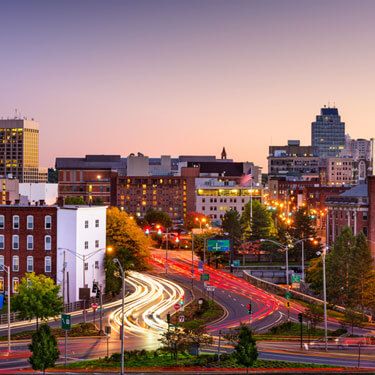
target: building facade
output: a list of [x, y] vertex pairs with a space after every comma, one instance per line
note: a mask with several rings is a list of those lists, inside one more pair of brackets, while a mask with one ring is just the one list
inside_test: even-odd
[[211, 222], [214, 224], [220, 225], [226, 211], [232, 209], [238, 211], [240, 215], [241, 215], [245, 208], [245, 206], [251, 199], [255, 200], [262, 201], [262, 188], [258, 186], [251, 187], [249, 186], [245, 187], [240, 185], [238, 180], [234, 179], [216, 178], [196, 178], [196, 212], [201, 213], [211, 218]]
[[46, 182], [46, 176], [40, 171], [39, 164], [39, 124], [33, 120], [21, 119], [16, 118], [12, 119], [0, 119], [0, 176], [10, 178], [16, 178], [21, 182]]
[[[61, 285], [61, 289], [64, 295], [66, 303], [77, 301], [79, 300], [79, 288], [88, 287], [91, 289], [94, 281], [104, 288], [105, 284], [104, 259], [106, 248], [106, 207], [100, 206], [65, 206], [58, 209], [57, 216], [58, 223], [57, 230], [57, 247], [58, 251], [57, 262], [57, 283]], [[64, 258], [66, 264], [65, 275], [65, 279], [63, 273]]]
[[6, 205], [15, 204], [20, 199], [19, 190], [19, 183], [18, 179], [10, 179], [0, 178], [1, 197], [0, 201], [0, 205]]
[[337, 108], [323, 107], [325, 108], [321, 108], [320, 115], [316, 115], [316, 121], [311, 124], [311, 140], [312, 146], [317, 155], [318, 156], [323, 158], [330, 157], [339, 157], [341, 152], [345, 147], [345, 123], [342, 122]]
[[[45, 206], [25, 206], [10, 205], [1, 207], [0, 212], [0, 265], [4, 265], [10, 267], [11, 277], [11, 289], [12, 293], [17, 293], [19, 283], [22, 278], [28, 272], [34, 272], [37, 274], [44, 274], [56, 280], [57, 270], [56, 266], [57, 238], [57, 208]], [[0, 271], [0, 291], [7, 290], [6, 277], [6, 273]]]
[[33, 205], [43, 203], [41, 204], [52, 205], [56, 204], [58, 196], [58, 183], [20, 183], [19, 186], [19, 192], [21, 199], [25, 198], [29, 204]]

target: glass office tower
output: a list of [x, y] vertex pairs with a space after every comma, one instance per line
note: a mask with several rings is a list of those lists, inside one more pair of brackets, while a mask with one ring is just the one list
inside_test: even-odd
[[342, 121], [337, 108], [323, 107], [320, 114], [316, 116], [316, 121], [312, 123], [311, 130], [311, 138], [314, 151], [319, 157], [339, 157], [341, 152], [345, 147], [345, 123]]

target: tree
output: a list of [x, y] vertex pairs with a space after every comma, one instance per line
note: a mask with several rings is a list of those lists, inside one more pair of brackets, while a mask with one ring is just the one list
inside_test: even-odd
[[144, 219], [149, 225], [158, 224], [165, 228], [170, 228], [172, 225], [172, 220], [168, 214], [166, 212], [162, 211], [158, 211], [151, 208], [145, 213]]
[[21, 318], [30, 320], [36, 317], [36, 326], [38, 330], [39, 320], [46, 320], [50, 317], [58, 316], [63, 310], [63, 302], [61, 297], [59, 296], [60, 286], [56, 285], [52, 279], [42, 274], [40, 275], [35, 275], [35, 273], [27, 273], [19, 285], [19, 292], [13, 296], [12, 303], [12, 309], [19, 312]]
[[307, 308], [303, 314], [306, 319], [306, 320], [310, 321], [313, 329], [315, 330], [317, 324], [323, 321], [323, 307], [320, 305], [314, 303], [310, 303]]
[[67, 205], [87, 205], [87, 204], [84, 200], [82, 196], [68, 196], [70, 197], [66, 197], [64, 203]]
[[258, 353], [256, 345], [256, 341], [252, 335], [251, 329], [245, 324], [241, 324], [240, 327], [226, 335], [227, 340], [235, 344], [234, 350], [234, 356], [237, 362], [242, 365], [246, 367], [248, 374], [248, 369], [253, 366], [258, 357]]
[[186, 333], [184, 330], [175, 328], [167, 331], [162, 334], [159, 340], [163, 345], [163, 349], [172, 354], [170, 355], [177, 361], [178, 353], [184, 352], [188, 347], [188, 343]]
[[226, 212], [222, 220], [222, 229], [224, 233], [228, 233], [228, 237], [230, 238], [232, 248], [236, 247], [240, 244], [242, 235], [242, 232], [240, 220], [240, 215], [237, 210], [231, 209], [227, 211]]
[[146, 270], [148, 266], [147, 262], [150, 255], [149, 248], [151, 242], [140, 227], [136, 223], [133, 218], [123, 211], [121, 211], [117, 208], [113, 207], [107, 210], [107, 245], [113, 249], [107, 252], [105, 260], [106, 274], [106, 292], [118, 293], [121, 287], [121, 281], [113, 274], [117, 269], [113, 262], [113, 258], [117, 257], [126, 271], [130, 269], [139, 270]]
[[323, 281], [322, 277], [323, 273], [323, 269], [322, 258], [318, 257], [311, 260], [307, 269], [306, 278], [306, 280], [312, 290], [319, 295], [322, 296], [323, 286]]
[[347, 323], [351, 328], [351, 334], [353, 335], [355, 325], [357, 327], [362, 327], [364, 322], [366, 319], [365, 315], [362, 314], [350, 308], [346, 308], [348, 309], [345, 309], [344, 318], [345, 323]]
[[246, 241], [254, 240], [258, 240], [264, 238], [270, 238], [275, 236], [277, 232], [274, 226], [271, 213], [268, 210], [266, 206], [261, 203], [257, 200], [253, 200], [252, 205], [252, 213], [253, 213], [251, 222], [253, 222], [250, 229], [250, 202], [246, 204], [243, 212], [241, 218], [241, 223], [245, 238]]
[[184, 330], [187, 336], [186, 338], [188, 343], [190, 347], [194, 346], [197, 350], [199, 356], [199, 350], [203, 345], [207, 345], [212, 344], [213, 340], [212, 336], [208, 335], [205, 328], [204, 324], [199, 323], [195, 325], [195, 326], [191, 324], [191, 325], [184, 328]]
[[59, 352], [55, 336], [52, 335], [50, 327], [46, 324], [42, 324], [38, 330], [32, 335], [32, 341], [30, 345], [29, 343], [29, 348], [32, 354], [29, 359], [29, 362], [34, 370], [42, 370], [45, 374], [45, 370], [50, 367], [54, 367], [55, 363], [59, 357]]

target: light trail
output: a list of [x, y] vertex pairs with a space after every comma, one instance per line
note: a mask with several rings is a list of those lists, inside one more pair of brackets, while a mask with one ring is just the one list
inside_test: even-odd
[[[184, 290], [180, 286], [173, 282], [156, 276], [147, 275], [131, 271], [125, 281], [134, 288], [134, 293], [126, 297], [125, 302], [124, 315], [125, 333], [130, 333], [134, 335], [143, 337], [150, 342], [156, 343], [163, 332], [167, 330], [168, 324], [161, 316], [173, 307], [184, 295]], [[115, 332], [119, 333], [121, 324], [121, 306], [111, 313], [108, 320]]]

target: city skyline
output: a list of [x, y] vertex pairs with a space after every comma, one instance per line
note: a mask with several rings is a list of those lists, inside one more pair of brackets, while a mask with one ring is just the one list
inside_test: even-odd
[[372, 138], [375, 115], [370, 92], [375, 82], [373, 67], [375, 53], [369, 48], [375, 32], [371, 17], [375, 3], [363, 0], [360, 5], [346, 1], [323, 2], [293, 1], [174, 2], [168, 1], [106, 2], [69, 2], [49, 4], [43, 1], [19, 1], [1, 6], [4, 17], [0, 30], [3, 49], [13, 51], [0, 62], [2, 89], [0, 96], [0, 115], [12, 117], [16, 107], [22, 116], [36, 119], [40, 126], [40, 166], [53, 166], [56, 156], [82, 156], [88, 154], [120, 154], [124, 156], [139, 151], [147, 155], [219, 154], [224, 145], [231, 159], [252, 161], [266, 169], [268, 145], [286, 144], [288, 139], [300, 139], [303, 145], [310, 145], [311, 123], [324, 105], [334, 104], [338, 107], [347, 132], [354, 138]]

